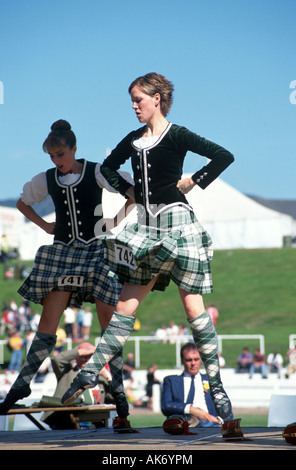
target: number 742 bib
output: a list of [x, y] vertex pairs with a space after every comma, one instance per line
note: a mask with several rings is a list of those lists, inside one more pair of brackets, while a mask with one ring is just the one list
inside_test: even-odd
[[125, 265], [126, 266], [133, 270], [137, 269], [136, 268], [135, 258], [131, 249], [123, 245], [115, 244], [115, 248], [116, 262], [119, 264]]

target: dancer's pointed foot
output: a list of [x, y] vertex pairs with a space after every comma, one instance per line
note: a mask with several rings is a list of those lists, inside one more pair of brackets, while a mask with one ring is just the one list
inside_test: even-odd
[[62, 397], [61, 401], [63, 405], [67, 406], [71, 404], [87, 389], [95, 387], [98, 383], [98, 375], [84, 375], [78, 374], [71, 384], [69, 388]]
[[31, 391], [30, 387], [27, 383], [26, 385], [16, 388], [11, 388], [4, 400], [0, 405], [0, 415], [5, 415], [15, 404], [18, 400], [28, 397], [31, 393]]
[[222, 384], [221, 384], [211, 388], [211, 392], [212, 398], [214, 402], [216, 410], [219, 416], [223, 419], [227, 418], [231, 413], [232, 412], [232, 408], [231, 403], [226, 393], [223, 388]]
[[113, 428], [114, 432], [119, 433], [138, 433], [138, 431], [131, 427], [129, 420], [126, 418], [115, 417], [113, 421]]

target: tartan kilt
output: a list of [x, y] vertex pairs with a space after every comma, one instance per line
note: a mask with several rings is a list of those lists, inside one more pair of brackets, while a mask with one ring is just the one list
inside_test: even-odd
[[110, 305], [116, 305], [122, 288], [115, 274], [111, 272], [109, 268], [104, 261], [104, 249], [101, 241], [96, 240], [87, 245], [77, 242], [71, 245], [64, 245], [60, 243], [55, 243], [51, 245], [45, 245], [40, 247], [36, 254], [32, 270], [27, 278], [17, 292], [26, 299], [42, 305], [42, 299], [48, 295], [51, 291], [65, 291], [73, 293], [68, 304], [79, 309], [83, 302], [89, 302], [94, 303], [96, 298]]
[[[171, 280], [184, 290], [192, 293], [205, 294], [213, 291], [210, 263], [213, 256], [212, 242], [210, 236], [203, 228], [192, 211], [182, 206], [176, 206], [168, 210], [164, 211], [154, 219], [153, 228], [150, 221], [149, 226], [139, 222], [127, 224], [121, 232], [101, 240], [105, 247], [105, 260], [110, 269], [116, 273], [121, 283], [125, 282], [138, 285], [145, 285], [151, 281], [156, 274], [160, 275], [153, 289], [162, 291], [166, 289]], [[134, 266], [129, 265], [131, 259]]]

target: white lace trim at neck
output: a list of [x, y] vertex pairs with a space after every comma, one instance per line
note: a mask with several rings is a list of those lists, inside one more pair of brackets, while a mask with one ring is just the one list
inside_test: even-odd
[[65, 175], [63, 175], [58, 177], [60, 183], [64, 185], [70, 185], [74, 183], [80, 178], [81, 174], [69, 173]]
[[137, 147], [141, 149], [147, 148], [150, 147], [155, 144], [155, 143], [159, 138], [159, 136], [156, 136], [152, 135], [154, 136], [142, 137], [134, 141], [133, 144]]

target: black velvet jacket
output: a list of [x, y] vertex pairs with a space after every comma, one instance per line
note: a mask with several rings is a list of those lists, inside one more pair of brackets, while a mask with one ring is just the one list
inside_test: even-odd
[[134, 141], [142, 136], [145, 128], [141, 128], [128, 134], [117, 146], [105, 160], [100, 169], [102, 174], [110, 184], [123, 195], [130, 186], [116, 171], [127, 159], [131, 158], [134, 175], [136, 203], [144, 206], [146, 211], [151, 215], [157, 215], [163, 206], [179, 204], [188, 204], [186, 197], [175, 186], [182, 176], [184, 159], [188, 150], [208, 158], [210, 162], [191, 176], [194, 182], [204, 189], [224, 171], [234, 160], [233, 155], [221, 146], [203, 138], [183, 127], [169, 123], [166, 129], [156, 142], [150, 148], [140, 149], [134, 145]]

